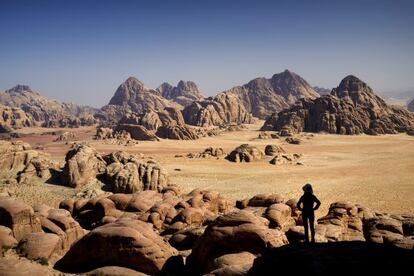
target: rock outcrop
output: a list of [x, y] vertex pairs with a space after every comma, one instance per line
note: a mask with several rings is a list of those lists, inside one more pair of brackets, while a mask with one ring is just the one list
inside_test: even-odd
[[251, 162], [255, 161], [260, 160], [264, 157], [264, 153], [262, 151], [255, 147], [248, 144], [242, 144], [242, 145], [236, 148], [226, 156], [226, 159], [233, 162]]
[[183, 113], [184, 119], [187, 124], [204, 127], [215, 126], [220, 126], [232, 124], [236, 124], [253, 123], [253, 117], [245, 107], [236, 95], [222, 93], [212, 98], [207, 98], [206, 100], [194, 102], [183, 109]]
[[0, 103], [7, 106], [18, 108], [20, 108], [30, 115], [34, 120], [47, 127], [76, 127], [82, 125], [90, 125], [96, 123], [96, 121], [93, 117], [94, 114], [100, 112], [96, 109], [88, 106], [81, 106], [71, 103], [65, 103], [50, 99], [41, 95], [37, 92], [32, 90], [28, 85], [18, 85], [4, 92], [0, 93]]
[[31, 116], [21, 109], [16, 107], [11, 107], [0, 104], [0, 133], [7, 133], [11, 132], [16, 129], [19, 129], [23, 127], [29, 127], [36, 126], [36, 123]]
[[408, 131], [414, 129], [414, 114], [402, 109], [387, 105], [384, 100], [377, 96], [369, 86], [354, 76], [350, 75], [343, 79], [338, 87], [332, 90], [331, 95], [324, 96], [314, 100], [305, 99], [300, 101], [292, 107], [277, 114], [275, 113], [266, 120], [262, 130], [280, 130], [285, 128], [289, 129], [293, 133], [297, 133], [302, 131], [311, 132], [324, 132], [336, 134], [343, 134], [350, 135], [363, 133], [372, 135], [383, 134], [392, 134]]
[[114, 130], [123, 130], [129, 132], [132, 138], [139, 140], [159, 140], [157, 138], [181, 140], [197, 140], [200, 136], [194, 129], [186, 125], [180, 110], [172, 107], [167, 107], [161, 111], [150, 111], [139, 114], [135, 113], [128, 113], [120, 120]]
[[305, 80], [296, 74], [286, 69], [283, 73], [275, 74], [269, 79], [263, 78], [257, 78], [242, 86], [237, 86], [222, 93], [237, 96], [247, 111], [252, 113], [256, 117], [264, 119], [273, 113], [282, 111], [282, 110], [291, 106], [300, 99], [314, 99], [320, 96]]
[[85, 144], [75, 144], [67, 153], [65, 159], [66, 163], [63, 169], [62, 180], [64, 185], [77, 188], [85, 185], [96, 178], [97, 175], [104, 173], [106, 168], [106, 164], [101, 155], [93, 148]]
[[126, 81], [119, 86], [114, 95], [109, 102], [110, 103], [101, 109], [116, 121], [120, 120], [123, 116], [129, 112], [141, 113], [152, 110], [153, 111], [162, 111], [165, 107], [176, 106], [176, 105], [163, 97], [159, 91], [145, 87], [143, 83], [134, 77], [129, 77]]
[[177, 103], [182, 106], [186, 106], [190, 104], [195, 101], [200, 101], [204, 99], [204, 97], [200, 91], [195, 83], [191, 81], [185, 81], [181, 80], [175, 87], [168, 83], [164, 83], [160, 85], [157, 89], [161, 94], [165, 98], [173, 101]]
[[16, 183], [33, 184], [39, 181], [44, 182], [52, 178], [51, 170], [56, 169], [56, 164], [50, 161], [50, 157], [48, 154], [33, 150], [29, 144], [19, 141], [10, 142], [6, 141], [0, 141], [0, 177], [2, 181], [7, 181], [12, 179], [16, 181]]

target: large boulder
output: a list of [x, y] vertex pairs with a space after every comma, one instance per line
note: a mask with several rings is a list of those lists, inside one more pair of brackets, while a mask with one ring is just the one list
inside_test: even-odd
[[17, 244], [17, 240], [14, 238], [12, 230], [10, 228], [0, 225], [0, 250], [3, 248], [12, 248], [16, 246]]
[[161, 167], [158, 163], [153, 160], [145, 160], [137, 156], [122, 152], [116, 152], [103, 157], [108, 165], [106, 169], [105, 176], [106, 181], [109, 182], [114, 193], [133, 193], [145, 190], [153, 190], [161, 192], [168, 184], [168, 175], [165, 169]]
[[144, 127], [145, 126], [130, 124], [118, 124], [115, 129], [117, 131], [125, 131], [129, 133], [132, 139], [146, 141], [155, 141], [159, 140], [154, 133], [153, 133]]
[[57, 263], [57, 267], [64, 270], [73, 270], [90, 269], [105, 266], [120, 266], [130, 268], [148, 274], [158, 274], [167, 260], [171, 257], [177, 254], [177, 251], [173, 248], [154, 232], [151, 225], [138, 220], [124, 218], [94, 229], [73, 246], [67, 254]]
[[[0, 133], [7, 133], [11, 132], [15, 129], [18, 129], [23, 127], [27, 127], [36, 126], [36, 123], [30, 114], [28, 114], [20, 108], [15, 107], [11, 107], [0, 104]], [[1, 102], [1, 95], [0, 100]]]
[[59, 258], [63, 252], [63, 247], [62, 240], [56, 234], [39, 232], [40, 233], [32, 233], [28, 234], [19, 242], [18, 249], [19, 254], [29, 259], [34, 260], [44, 259], [49, 260], [53, 260]]
[[195, 131], [187, 126], [180, 126], [177, 125], [173, 126], [163, 126], [159, 127], [156, 133], [157, 136], [161, 138], [167, 139], [184, 140], [195, 140], [199, 138], [199, 137]]
[[260, 160], [264, 157], [264, 153], [262, 151], [255, 147], [247, 144], [242, 144], [242, 145], [236, 148], [226, 156], [226, 159], [233, 162], [251, 162], [255, 161]]
[[42, 232], [41, 227], [40, 220], [34, 216], [34, 212], [32, 207], [17, 199], [12, 198], [8, 197], [0, 197], [0, 224], [11, 229], [14, 238], [19, 241], [27, 234], [34, 232]]
[[250, 212], [244, 210], [240, 210], [226, 214], [217, 218], [213, 223], [209, 225], [202, 236], [198, 240], [194, 246], [191, 254], [188, 259], [189, 265], [195, 273], [205, 273], [209, 272], [209, 268], [216, 258], [224, 255], [245, 252], [249, 252], [255, 255], [262, 253], [267, 249], [279, 247], [289, 243], [284, 233], [275, 229], [271, 229], [258, 217]]
[[66, 163], [63, 170], [63, 180], [64, 184], [75, 188], [83, 186], [96, 179], [96, 176], [105, 172], [106, 164], [102, 157], [95, 149], [88, 145], [84, 144], [75, 144], [67, 153], [65, 159]]

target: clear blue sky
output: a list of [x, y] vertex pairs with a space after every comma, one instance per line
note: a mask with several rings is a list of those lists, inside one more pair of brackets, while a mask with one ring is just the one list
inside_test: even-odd
[[154, 88], [165, 81], [175, 84], [181, 79], [195, 81], [206, 95], [211, 95], [260, 76], [268, 77], [287, 68], [301, 75], [311, 84], [330, 88], [336, 86], [345, 75], [354, 74], [363, 79], [377, 91], [395, 91], [414, 90], [414, 1], [373, 1], [369, 0], [351, 1], [206, 1], [62, 1], [38, 1], [0, 0], [0, 90], [5, 90], [19, 83], [28, 85], [45, 95], [56, 99], [92, 105], [98, 107], [107, 103], [120, 83], [130, 76], [136, 76], [148, 86]]

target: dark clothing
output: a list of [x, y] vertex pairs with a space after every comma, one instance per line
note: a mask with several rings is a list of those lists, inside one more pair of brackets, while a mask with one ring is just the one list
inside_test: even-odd
[[[318, 209], [321, 203], [312, 193], [304, 193], [300, 199], [297, 204], [297, 208], [301, 211], [302, 211], [302, 217], [305, 233], [305, 237], [307, 242], [309, 242], [308, 228], [310, 227], [311, 233], [311, 238], [313, 243], [315, 240], [314, 219], [314, 210]], [[315, 205], [316, 202], [316, 207]]]

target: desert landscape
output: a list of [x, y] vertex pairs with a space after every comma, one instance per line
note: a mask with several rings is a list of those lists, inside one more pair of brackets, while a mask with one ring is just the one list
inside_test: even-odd
[[414, 84], [410, 74], [412, 67], [412, 33], [414, 5], [408, 1], [331, 1], [327, 2], [231, 1], [5, 1], [0, 2], [0, 155], [0, 276], [94, 275], [99, 276], [185, 275], [232, 276], [270, 275], [401, 275], [411, 272], [414, 256]]

